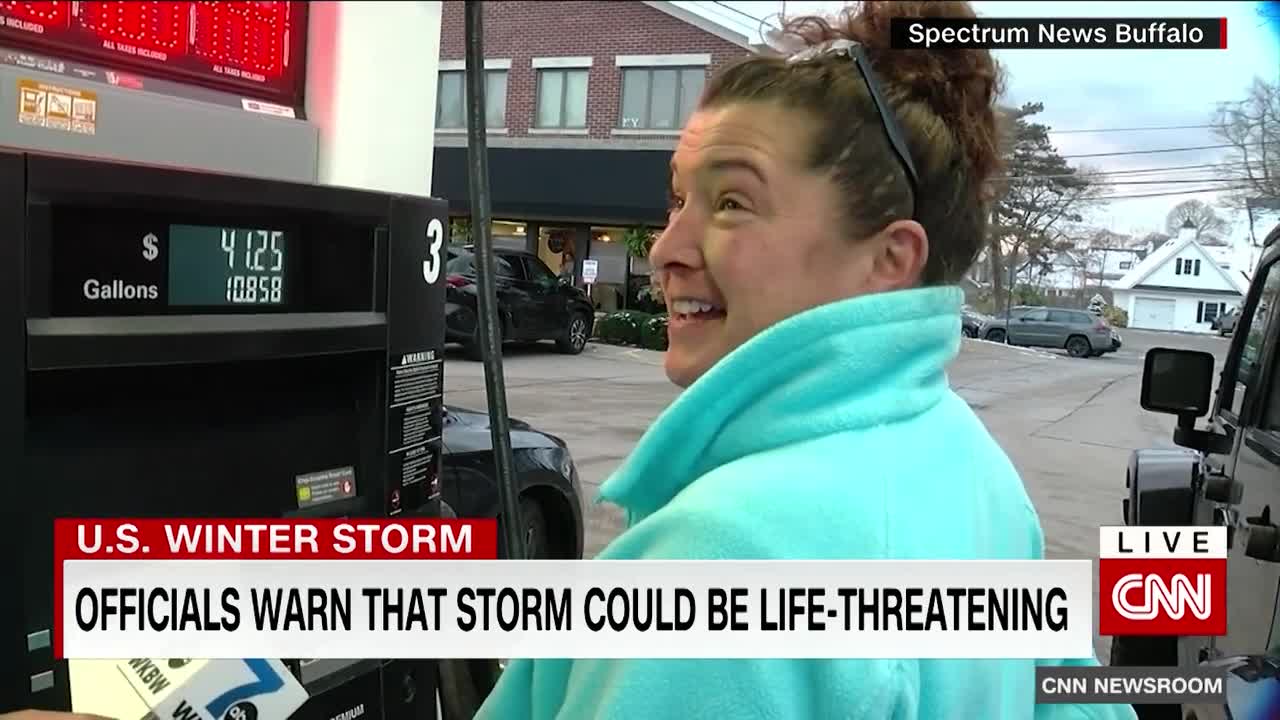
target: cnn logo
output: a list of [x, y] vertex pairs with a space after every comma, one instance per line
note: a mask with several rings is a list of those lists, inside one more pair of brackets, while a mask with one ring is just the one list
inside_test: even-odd
[[1226, 634], [1226, 568], [1227, 562], [1226, 529], [1222, 527], [1102, 527], [1100, 531], [1099, 585], [1100, 593], [1099, 632], [1104, 635], [1171, 636], [1221, 636]]

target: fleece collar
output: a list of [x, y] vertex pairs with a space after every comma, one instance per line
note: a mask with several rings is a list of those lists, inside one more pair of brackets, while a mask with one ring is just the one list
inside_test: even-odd
[[602, 485], [600, 499], [623, 506], [633, 523], [662, 507], [698, 477], [739, 458], [831, 434], [889, 423], [915, 416], [936, 404], [947, 388], [945, 369], [960, 347], [960, 310], [964, 293], [957, 287], [933, 287], [862, 296], [817, 307], [777, 323], [731, 352], [681, 394], [653, 423], [622, 466]]

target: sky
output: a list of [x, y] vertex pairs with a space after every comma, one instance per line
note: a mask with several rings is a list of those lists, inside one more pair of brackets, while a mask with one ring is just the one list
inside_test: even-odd
[[[1280, 42], [1264, 16], [1280, 16], [1278, 3], [1226, 1], [1204, 2], [1128, 2], [976, 1], [971, 4], [981, 17], [1228, 17], [1228, 46], [1227, 50], [1176, 51], [1064, 50], [997, 51], [997, 58], [1007, 71], [1005, 105], [1042, 101], [1045, 110], [1036, 117], [1055, 132], [1050, 137], [1063, 156], [1201, 146], [1222, 144], [1207, 127], [1184, 127], [1210, 124], [1217, 103], [1242, 99], [1256, 76], [1280, 82]], [[1104, 172], [1150, 170], [1155, 172], [1116, 177], [1124, 180], [1194, 180], [1214, 177], [1212, 168], [1169, 168], [1227, 161], [1228, 153], [1221, 149], [1069, 159], [1074, 164], [1085, 163]], [[788, 15], [838, 11], [844, 2], [788, 2], [727, 0], [674, 3], [759, 39], [760, 19], [776, 20], [783, 7]], [[1123, 233], [1143, 233], [1162, 229], [1167, 212], [1179, 202], [1193, 197], [1215, 205], [1216, 192], [1111, 200], [1093, 213], [1090, 224]], [[1107, 195], [1133, 195], [1183, 191], [1221, 184], [1172, 183], [1116, 186], [1107, 189]], [[1241, 214], [1220, 210], [1232, 223], [1231, 238], [1243, 241], [1248, 235], [1248, 223]], [[1182, 127], [1178, 129], [1098, 132], [1094, 130]]]

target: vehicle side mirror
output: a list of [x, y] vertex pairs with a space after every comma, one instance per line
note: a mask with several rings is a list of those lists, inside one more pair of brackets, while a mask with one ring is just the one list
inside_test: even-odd
[[1166, 348], [1153, 348], [1146, 353], [1142, 382], [1140, 403], [1142, 408], [1149, 411], [1178, 415], [1181, 424], [1189, 423], [1209, 413], [1213, 379], [1214, 356], [1207, 352]]

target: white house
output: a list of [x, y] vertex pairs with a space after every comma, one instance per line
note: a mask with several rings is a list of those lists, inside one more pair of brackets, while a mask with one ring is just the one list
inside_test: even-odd
[[1140, 249], [1124, 247], [1093, 247], [1087, 249], [1090, 285], [1111, 288], [1139, 263], [1144, 258], [1144, 252]]
[[1130, 270], [1113, 286], [1114, 304], [1128, 313], [1130, 328], [1190, 332], [1211, 332], [1210, 322], [1218, 315], [1241, 304], [1247, 288], [1239, 272], [1232, 270], [1219, 254], [1211, 252], [1195, 240], [1195, 229], [1184, 225], [1177, 238], [1165, 243]]
[[1075, 253], [1066, 250], [1057, 252], [1047, 263], [1028, 263], [1023, 265], [1016, 275], [1018, 283], [1033, 287], [1044, 293], [1046, 297], [1072, 297], [1084, 288], [1086, 277], [1084, 261]]

